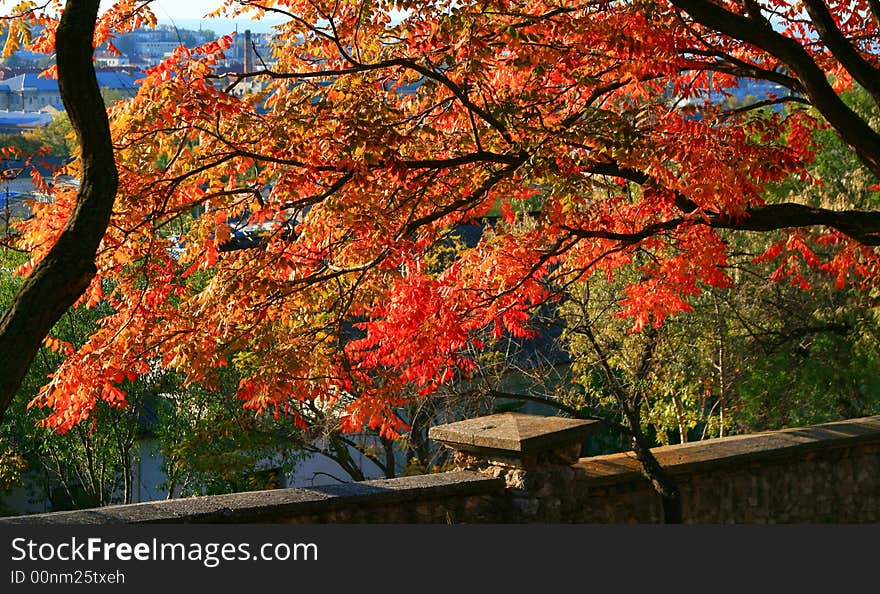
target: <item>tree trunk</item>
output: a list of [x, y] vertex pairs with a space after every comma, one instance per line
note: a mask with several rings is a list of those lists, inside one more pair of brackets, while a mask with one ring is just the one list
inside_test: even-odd
[[641, 464], [644, 472], [655, 490], [661, 496], [664, 524], [680, 524], [683, 520], [681, 495], [677, 484], [673, 477], [663, 468], [651, 451], [649, 443], [641, 428], [639, 405], [639, 398], [635, 398], [631, 407], [624, 399], [620, 402], [631, 433], [631, 442], [633, 451]]
[[92, 61], [94, 32], [99, 0], [68, 0], [57, 31], [56, 56], [61, 96], [81, 146], [82, 176], [74, 210], [57, 243], [27, 278], [0, 320], [0, 421], [8, 407], [39, 348], [41, 343], [56, 322], [83, 293], [96, 273], [95, 254], [108, 225], [117, 190], [118, 180], [105, 105], [101, 97]]
[[396, 478], [396, 460], [394, 448], [394, 442], [391, 440], [382, 438], [381, 440], [383, 447], [385, 460], [384, 471], [386, 478]]
[[363, 473], [352, 456], [347, 444], [336, 436], [332, 436], [327, 439], [331, 450], [323, 453], [342, 467], [349, 475], [353, 481], [364, 481], [365, 477]]
[[676, 482], [659, 463], [651, 451], [644, 436], [639, 428], [631, 427], [634, 431], [634, 436], [632, 440], [632, 448], [656, 492], [660, 495], [662, 504], [664, 523], [669, 524], [678, 524], [683, 522], [681, 495]]
[[726, 365], [726, 353], [725, 344], [727, 333], [727, 329], [726, 320], [722, 317], [718, 303], [717, 295], [714, 295], [716, 316], [718, 328], [717, 330], [718, 334], [717, 350], [718, 362], [716, 368], [718, 372], [719, 400], [719, 437], [724, 437], [724, 413], [727, 388]]
[[[680, 493], [676, 482], [659, 463], [650, 450], [650, 446], [641, 428], [641, 416], [640, 411], [643, 395], [636, 388], [630, 390], [621, 385], [611, 367], [606, 351], [602, 347], [589, 325], [582, 327], [583, 334], [588, 338], [598, 357], [607, 380], [607, 385], [615, 396], [623, 417], [628, 425], [627, 433], [631, 438], [632, 448], [648, 479], [661, 498], [664, 519], [664, 523], [682, 523], [682, 506]], [[648, 333], [640, 364], [633, 375], [638, 382], [645, 381], [653, 360], [659, 334], [652, 328]]]

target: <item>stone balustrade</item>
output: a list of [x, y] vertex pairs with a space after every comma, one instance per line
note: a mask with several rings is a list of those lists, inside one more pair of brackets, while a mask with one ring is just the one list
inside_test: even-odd
[[[660, 502], [632, 453], [578, 458], [583, 443], [597, 427], [596, 422], [505, 413], [434, 427], [429, 437], [453, 449], [456, 471], [308, 489], [284, 489], [164, 501], [0, 519], [0, 525], [149, 523], [366, 523], [654, 523], [662, 521]], [[880, 415], [807, 427], [702, 441], [653, 449], [655, 456], [679, 483], [685, 523], [880, 523]]]

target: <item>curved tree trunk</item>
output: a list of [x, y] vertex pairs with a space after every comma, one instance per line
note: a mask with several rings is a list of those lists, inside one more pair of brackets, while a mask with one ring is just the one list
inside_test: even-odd
[[29, 275], [0, 320], [0, 421], [9, 405], [43, 340], [57, 321], [83, 293], [96, 273], [94, 261], [97, 249], [108, 225], [117, 190], [118, 180], [106, 111], [97, 82], [92, 60], [94, 32], [98, 10], [99, 0], [68, 0], [57, 30], [56, 53], [60, 93], [81, 147], [82, 177], [74, 210], [56, 245]]
[[632, 448], [644, 471], [655, 490], [661, 496], [664, 524], [678, 524], [683, 522], [682, 502], [680, 493], [677, 483], [666, 470], [659, 463], [651, 451], [640, 429], [634, 426], [635, 434], [632, 440]]

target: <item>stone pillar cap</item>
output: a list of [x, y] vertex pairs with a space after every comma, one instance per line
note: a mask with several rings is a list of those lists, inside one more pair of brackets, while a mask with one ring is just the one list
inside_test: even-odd
[[488, 454], [503, 454], [507, 456], [520, 457], [525, 454], [537, 454], [565, 446], [581, 442], [598, 428], [599, 421], [530, 415], [518, 413], [501, 413], [429, 428], [429, 437], [456, 450]]

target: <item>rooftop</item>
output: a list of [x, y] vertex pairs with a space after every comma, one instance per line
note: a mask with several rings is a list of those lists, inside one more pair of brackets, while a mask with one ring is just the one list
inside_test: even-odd
[[[5, 80], [0, 80], [0, 92], [22, 92], [26, 90], [33, 90], [39, 92], [54, 92], [58, 90], [58, 80], [39, 76], [37, 73], [24, 73]], [[98, 71], [96, 75], [99, 86], [106, 89], [135, 90], [137, 83], [137, 77], [125, 72], [109, 71]]]

